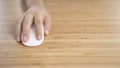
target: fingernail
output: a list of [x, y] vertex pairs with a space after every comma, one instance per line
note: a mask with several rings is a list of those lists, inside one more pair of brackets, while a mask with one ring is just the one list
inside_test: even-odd
[[37, 38], [39, 41], [41, 39], [41, 35], [38, 35]]
[[15, 39], [19, 42], [20, 41], [20, 37], [18, 37]]
[[28, 38], [27, 40], [27, 36], [24, 36], [23, 39], [24, 42], [27, 42]]

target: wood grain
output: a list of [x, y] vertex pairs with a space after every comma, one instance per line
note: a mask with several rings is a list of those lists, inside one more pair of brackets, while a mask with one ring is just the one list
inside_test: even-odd
[[44, 43], [40, 46], [36, 47], [28, 47], [24, 46], [21, 44], [16, 42], [15, 37], [15, 33], [16, 21], [17, 17], [21, 16], [23, 14], [22, 7], [20, 0], [0, 0], [0, 52], [0, 68], [120, 68], [120, 0], [44, 0], [45, 5], [49, 12], [52, 17], [52, 28], [51, 33], [49, 36], [45, 37]]

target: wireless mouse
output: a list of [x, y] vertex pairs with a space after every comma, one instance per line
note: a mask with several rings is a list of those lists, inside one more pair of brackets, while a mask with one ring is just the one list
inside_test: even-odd
[[22, 40], [23, 45], [28, 46], [37, 46], [42, 44], [44, 40], [44, 28], [42, 24], [42, 38], [39, 40], [37, 40], [35, 32], [35, 28], [34, 25], [32, 25], [30, 30], [30, 34], [29, 38], [27, 42], [25, 42]]

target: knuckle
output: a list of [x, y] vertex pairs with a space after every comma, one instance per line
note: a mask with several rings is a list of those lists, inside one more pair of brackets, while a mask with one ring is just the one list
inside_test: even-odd
[[18, 22], [17, 25], [16, 29], [17, 28], [21, 26], [21, 22]]
[[47, 29], [50, 29], [51, 28], [51, 24], [49, 23], [48, 23], [44, 26], [46, 30]]
[[36, 33], [37, 35], [41, 34], [41, 30], [40, 27], [37, 27], [36, 29]]
[[33, 13], [28, 13], [25, 15], [25, 19], [29, 19], [33, 17]]
[[36, 20], [35, 23], [36, 26], [40, 26], [42, 24], [40, 20]]
[[26, 28], [25, 26], [23, 29], [23, 34], [27, 34], [28, 30], [27, 26]]
[[33, 15], [35, 13], [32, 11], [28, 11], [24, 14], [27, 15]]
[[19, 37], [22, 35], [18, 34], [15, 36]]
[[49, 27], [47, 26], [45, 26], [45, 29], [49, 29]]
[[36, 35], [39, 35], [40, 33], [40, 29], [37, 28], [36, 31]]
[[23, 31], [23, 35], [27, 35], [27, 31]]
[[38, 30], [36, 34], [36, 35], [40, 35], [41, 34]]
[[16, 31], [16, 36], [20, 36], [21, 35], [20, 31]]

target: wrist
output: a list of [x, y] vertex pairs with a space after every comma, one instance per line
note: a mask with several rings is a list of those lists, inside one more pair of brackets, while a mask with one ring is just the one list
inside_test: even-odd
[[27, 8], [34, 8], [32, 7], [37, 8], [44, 8], [44, 5], [39, 5], [35, 4], [37, 5], [32, 5]]
[[43, 0], [35, 0], [37, 1], [31, 0], [26, 0], [27, 4], [27, 8], [36, 7], [38, 7], [43, 8], [44, 6]]

